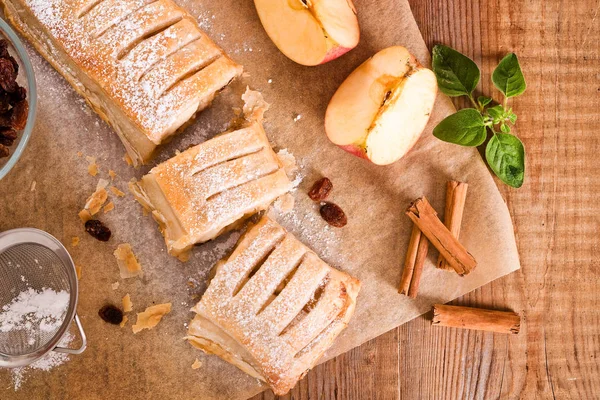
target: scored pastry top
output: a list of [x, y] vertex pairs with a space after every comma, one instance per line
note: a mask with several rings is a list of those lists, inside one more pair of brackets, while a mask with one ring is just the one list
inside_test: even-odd
[[140, 202], [152, 211], [155, 218], [161, 225], [170, 253], [178, 256], [188, 250], [190, 246], [210, 240], [226, 230], [232, 228], [235, 223], [261, 210], [265, 209], [277, 198], [291, 189], [292, 185], [279, 158], [273, 151], [260, 123], [254, 122], [245, 128], [222, 134], [201, 144], [192, 147], [155, 167], [132, 189]]
[[[347, 324], [354, 310], [357, 295], [360, 288], [360, 281], [331, 267], [277, 223], [267, 217], [263, 218], [241, 238], [232, 254], [216, 267], [216, 273], [202, 299], [193, 310], [198, 314], [190, 325], [188, 340], [197, 347], [218, 354], [247, 372], [269, 383], [276, 394], [284, 394], [313, 366]], [[215, 343], [222, 348], [216, 351]]]
[[27, 7], [64, 50], [106, 93], [146, 135], [150, 141], [158, 145], [168, 136], [172, 134], [210, 101], [215, 93], [241, 72], [241, 68], [226, 56], [199, 28], [193, 17], [171, 0], [22, 0], [23, 7]]

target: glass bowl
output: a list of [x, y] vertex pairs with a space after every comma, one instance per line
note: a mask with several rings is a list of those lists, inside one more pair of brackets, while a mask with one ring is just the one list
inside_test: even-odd
[[2, 19], [0, 19], [0, 37], [6, 39], [9, 44], [8, 48], [9, 52], [19, 64], [19, 73], [17, 79], [18, 84], [27, 88], [27, 97], [29, 109], [25, 128], [20, 132], [14, 144], [10, 148], [10, 155], [4, 158], [0, 158], [0, 180], [2, 180], [14, 166], [21, 156], [30, 138], [34, 126], [37, 107], [37, 94], [35, 77], [31, 62], [22, 42], [12, 28]]

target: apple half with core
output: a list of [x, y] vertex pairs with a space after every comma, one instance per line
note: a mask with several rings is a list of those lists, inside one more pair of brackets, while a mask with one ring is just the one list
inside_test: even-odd
[[405, 155], [417, 141], [428, 122], [437, 94], [437, 82], [434, 73], [420, 64], [403, 46], [393, 46], [380, 51], [366, 61], [350, 74], [333, 96], [326, 111], [325, 124], [327, 136], [334, 144], [351, 153], [379, 165], [391, 164]]
[[355, 47], [359, 41], [360, 34], [358, 21], [352, 0], [254, 0], [255, 6], [262, 24], [267, 34], [282, 53], [292, 60], [302, 65], [311, 66], [322, 64], [332, 60], [344, 54]]

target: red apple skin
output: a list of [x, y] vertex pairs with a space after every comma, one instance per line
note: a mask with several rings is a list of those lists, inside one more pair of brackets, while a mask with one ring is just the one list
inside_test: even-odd
[[330, 50], [325, 56], [324, 60], [319, 64], [322, 65], [340, 57], [348, 52], [354, 48], [347, 48], [339, 46]]
[[367, 156], [366, 152], [362, 149], [355, 145], [351, 144], [349, 145], [342, 145], [338, 146], [338, 147], [347, 152], [357, 157], [370, 161]]

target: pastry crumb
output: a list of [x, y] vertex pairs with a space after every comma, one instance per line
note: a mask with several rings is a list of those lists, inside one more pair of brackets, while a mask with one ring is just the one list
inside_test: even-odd
[[125, 279], [143, 275], [142, 274], [142, 268], [135, 256], [133, 252], [130, 244], [126, 243], [121, 243], [113, 253], [117, 261], [120, 271], [120, 276]]
[[242, 96], [242, 100], [244, 101], [243, 112], [245, 118], [249, 121], [253, 121], [260, 122], [263, 120], [264, 114], [269, 108], [270, 104], [265, 101], [261, 93], [257, 91], [251, 90], [248, 86], [245, 92]]
[[132, 326], [133, 333], [136, 334], [145, 329], [152, 329], [160, 322], [164, 315], [168, 314], [171, 310], [171, 303], [166, 303], [164, 304], [160, 304], [148, 307], [145, 311], [141, 313], [137, 313], [137, 320], [136, 324]]
[[275, 200], [274, 205], [275, 209], [280, 212], [280, 213], [285, 214], [289, 212], [293, 209], [295, 204], [295, 200], [293, 196], [289, 193], [286, 193]]
[[77, 155], [80, 159], [83, 155], [84, 154], [80, 151], [79, 152], [78, 150]]
[[270, 84], [273, 83], [273, 79], [268, 79], [268, 81], [266, 81]]
[[88, 174], [92, 176], [96, 176], [98, 173], [98, 166], [96, 163], [96, 157], [86, 156], [86, 160], [89, 162], [88, 169]]
[[77, 236], [73, 237], [72, 238], [71, 243], [72, 247], [76, 247], [78, 246], [80, 242], [80, 238]]
[[80, 280], [82, 276], [82, 267], [78, 265], [75, 265], [76, 273], [78, 280]]
[[133, 305], [131, 301], [130, 295], [128, 292], [122, 299], [123, 311], [126, 312], [131, 312], [133, 309]]
[[113, 180], [114, 180], [117, 175], [117, 173], [115, 171], [111, 169], [108, 173], [112, 181]]
[[30, 187], [30, 191], [33, 192], [37, 189], [36, 188], [37, 183], [34, 179], [34, 182], [33, 180]]
[[296, 122], [298, 122], [302, 117], [302, 115], [300, 114], [294, 113], [293, 117], [293, 121]]
[[114, 186], [111, 186], [109, 189], [112, 193], [118, 197], [124, 197], [125, 195], [126, 194]]
[[105, 213], [105, 214], [111, 211], [115, 208], [114, 203], [111, 201], [105, 205], [103, 209], [103, 213]]
[[108, 195], [105, 188], [109, 182], [103, 179], [100, 179], [95, 192], [88, 198], [85, 205], [83, 210], [79, 214], [79, 216], [83, 222], [87, 222], [94, 215], [99, 212], [102, 207], [106, 201], [108, 197]]
[[202, 363], [196, 358], [194, 362], [191, 367], [195, 370], [200, 368], [202, 367]]
[[113, 290], [117, 290], [119, 288], [120, 284], [119, 282], [114, 282], [111, 286]]
[[122, 321], [119, 325], [122, 329], [125, 326], [128, 321], [128, 316], [124, 315]]

